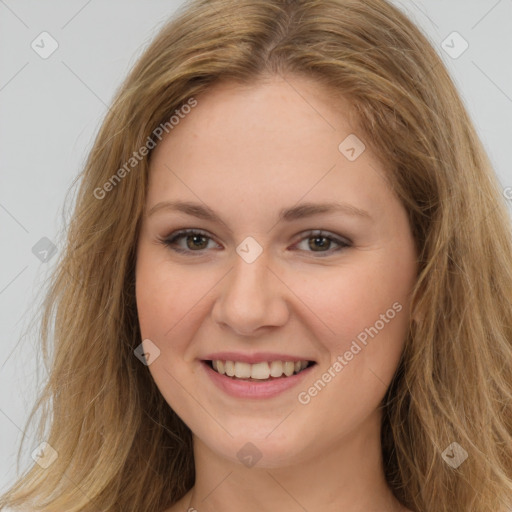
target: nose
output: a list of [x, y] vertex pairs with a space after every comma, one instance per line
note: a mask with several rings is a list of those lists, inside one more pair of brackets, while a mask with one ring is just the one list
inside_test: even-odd
[[236, 254], [234, 261], [234, 266], [224, 279], [218, 285], [218, 294], [212, 312], [213, 319], [224, 328], [228, 328], [239, 335], [250, 336], [258, 335], [266, 328], [278, 327], [283, 325], [288, 321], [289, 311], [287, 298], [290, 292], [276, 271], [270, 268], [264, 251], [262, 255], [250, 264]]

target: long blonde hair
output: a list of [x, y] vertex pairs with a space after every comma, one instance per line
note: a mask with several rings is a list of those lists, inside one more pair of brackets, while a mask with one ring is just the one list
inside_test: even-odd
[[[57, 458], [47, 470], [34, 463], [0, 500], [0, 508], [29, 505], [45, 512], [82, 511], [161, 512], [190, 490], [195, 478], [190, 430], [164, 401], [147, 369], [133, 353], [141, 341], [134, 290], [135, 249], [145, 200], [151, 151], [104, 194], [97, 193], [132, 156], [176, 110], [221, 79], [247, 84], [270, 75], [309, 77], [329, 87], [333, 95], [348, 99], [356, 112], [361, 138], [384, 164], [393, 187], [407, 210], [419, 253], [419, 275], [413, 292], [411, 324], [400, 364], [383, 402], [382, 444], [386, 478], [398, 499], [414, 512], [501, 512], [512, 506], [512, 390], [512, 231], [507, 209], [491, 164], [444, 64], [421, 31], [397, 9], [384, 0], [194, 0], [185, 4], [145, 50], [118, 92], [98, 134], [83, 171], [66, 246], [45, 299], [40, 335], [49, 378], [26, 424], [41, 410], [38, 435], [59, 453]], [[458, 468], [446, 463], [442, 453], [456, 442], [469, 456]]]

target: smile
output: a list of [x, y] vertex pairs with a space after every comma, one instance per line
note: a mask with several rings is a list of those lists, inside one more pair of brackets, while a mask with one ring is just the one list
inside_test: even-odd
[[300, 361], [284, 361], [274, 360], [269, 362], [265, 361], [252, 364], [240, 361], [222, 360], [207, 361], [213, 370], [220, 374], [237, 379], [254, 380], [267, 380], [276, 378], [287, 377], [297, 374], [306, 369], [309, 365], [315, 363], [306, 360]]
[[210, 381], [215, 387], [226, 394], [239, 399], [269, 399], [296, 387], [312, 372], [317, 365], [315, 361], [280, 361], [276, 360], [251, 363], [237, 361], [213, 359], [215, 360], [201, 360], [201, 365]]

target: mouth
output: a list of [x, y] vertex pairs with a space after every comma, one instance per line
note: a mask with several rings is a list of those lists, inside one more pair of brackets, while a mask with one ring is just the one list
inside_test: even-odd
[[218, 374], [236, 381], [261, 382], [266, 382], [285, 379], [301, 373], [305, 370], [317, 364], [315, 361], [302, 360], [300, 361], [281, 361], [277, 360], [269, 361], [264, 361], [251, 364], [246, 362], [226, 360], [203, 360], [202, 362], [212, 370]]

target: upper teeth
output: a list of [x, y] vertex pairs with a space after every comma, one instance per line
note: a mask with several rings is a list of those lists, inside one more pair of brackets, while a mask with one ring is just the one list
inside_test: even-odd
[[212, 365], [214, 370], [221, 374], [225, 374], [231, 377], [261, 379], [267, 379], [271, 376], [272, 377], [290, 376], [306, 368], [308, 361], [282, 361], [260, 362], [255, 364], [251, 364], [243, 362], [226, 361], [218, 360], [213, 360]]

